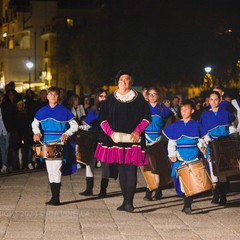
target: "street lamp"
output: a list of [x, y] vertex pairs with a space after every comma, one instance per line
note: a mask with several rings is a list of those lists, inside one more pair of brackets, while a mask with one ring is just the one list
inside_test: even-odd
[[212, 69], [212, 68], [208, 66], [204, 68], [204, 69], [206, 73], [206, 75], [204, 77], [204, 83], [206, 86], [206, 90], [208, 90], [212, 87], [213, 83], [213, 79], [210, 73]]
[[208, 66], [209, 67], [205, 67], [204, 69], [206, 73], [210, 73], [212, 69], [212, 68]]
[[28, 67], [29, 73], [29, 89], [31, 89], [31, 69], [33, 68], [34, 64], [34, 63], [29, 60], [26, 64], [27, 69]]

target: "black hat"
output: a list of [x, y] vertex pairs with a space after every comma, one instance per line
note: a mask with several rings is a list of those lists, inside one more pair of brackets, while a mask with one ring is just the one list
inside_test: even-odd
[[128, 75], [132, 77], [132, 76], [128, 71], [124, 70], [120, 70], [116, 75], [115, 78], [115, 84], [117, 87], [119, 79], [122, 75]]

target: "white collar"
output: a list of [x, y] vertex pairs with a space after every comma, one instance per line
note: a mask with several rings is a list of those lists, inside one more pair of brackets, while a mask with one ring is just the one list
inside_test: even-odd
[[128, 102], [134, 99], [136, 95], [135, 93], [136, 92], [131, 89], [127, 94], [124, 95], [120, 94], [117, 90], [115, 93], [116, 98], [120, 101], [123, 102]]

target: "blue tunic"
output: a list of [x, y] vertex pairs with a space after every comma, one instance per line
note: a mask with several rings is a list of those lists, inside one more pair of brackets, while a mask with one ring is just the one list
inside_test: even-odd
[[163, 118], [166, 118], [170, 116], [171, 112], [172, 111], [163, 104], [158, 104], [154, 107], [149, 104], [149, 106], [151, 114], [151, 122], [145, 130], [146, 137], [147, 143], [150, 143], [154, 141], [160, 136], [165, 123]]
[[[199, 141], [200, 140], [198, 139], [207, 134], [207, 131], [203, 129], [199, 123], [193, 120], [191, 120], [186, 123], [185, 122], [181, 120], [174, 123], [170, 125], [163, 130], [164, 135], [169, 139], [170, 139], [176, 142], [176, 150], [184, 161], [192, 161], [196, 159], [197, 159], [199, 152], [198, 146], [197, 145]], [[178, 160], [177, 161], [173, 163], [172, 176], [176, 178], [176, 168], [184, 163]]]
[[233, 114], [232, 114], [228, 111], [222, 108], [219, 108], [217, 112], [213, 112], [211, 109], [203, 114], [202, 115], [199, 122], [202, 126], [208, 133], [211, 138], [214, 139], [215, 139], [221, 136], [228, 136], [229, 134], [229, 125], [233, 122], [235, 118]]
[[[202, 115], [199, 122], [202, 126], [208, 133], [209, 137], [213, 140], [214, 140], [221, 136], [228, 136], [229, 134], [229, 125], [233, 122], [235, 118], [234, 115], [225, 109], [223, 108], [219, 108], [217, 112], [213, 112], [211, 109], [203, 114]], [[209, 150], [209, 146], [206, 155], [206, 157], [208, 157], [210, 153]]]
[[73, 119], [75, 117], [74, 116], [70, 110], [69, 110], [65, 107], [61, 105], [57, 104], [54, 108], [52, 108], [48, 105], [47, 105], [42, 108], [36, 113], [35, 118], [41, 123], [41, 127], [43, 131], [44, 135], [43, 142], [47, 144], [48, 142], [51, 143], [51, 141], [61, 142], [60, 141], [60, 139], [61, 135], [69, 129], [69, 121]]
[[[47, 105], [43, 107], [36, 113], [35, 118], [40, 122], [43, 133], [43, 142], [47, 144], [51, 144], [51, 142], [60, 142], [60, 139], [61, 135], [69, 129], [69, 121], [73, 119], [75, 117], [74, 116], [70, 110], [65, 107], [61, 105], [57, 104], [54, 108], [52, 108], [48, 105]], [[63, 148], [63, 159], [62, 174], [65, 175], [71, 174], [75, 172], [77, 168], [76, 169], [75, 146], [71, 141]]]

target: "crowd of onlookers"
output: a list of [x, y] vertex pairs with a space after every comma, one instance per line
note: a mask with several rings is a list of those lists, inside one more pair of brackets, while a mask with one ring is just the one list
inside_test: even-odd
[[[19, 93], [15, 90], [15, 86], [14, 82], [10, 82], [5, 87], [5, 89], [0, 91], [0, 145], [1, 149], [0, 160], [1, 173], [11, 172], [12, 170], [41, 168], [42, 167], [41, 162], [36, 160], [32, 149], [33, 144], [33, 136], [31, 124], [37, 111], [44, 106], [48, 104], [47, 95], [47, 90], [45, 89], [41, 90], [38, 94], [35, 93], [29, 88], [24, 95]], [[79, 125], [81, 125], [84, 118], [94, 104], [94, 91], [86, 96], [79, 96], [73, 91], [60, 88], [59, 103], [70, 109], [74, 115]], [[173, 121], [181, 119], [180, 110], [180, 104], [184, 97], [180, 94], [168, 99], [158, 99], [162, 102], [171, 110], [172, 114], [168, 119], [165, 119], [167, 125], [173, 122]], [[209, 98], [207, 97], [204, 99], [200, 97], [191, 98], [195, 105], [195, 111], [192, 117], [194, 120], [198, 120], [203, 112], [206, 111], [209, 105]], [[231, 101], [231, 96], [226, 96], [224, 100]], [[143, 88], [142, 93], [144, 97], [147, 89]]]

